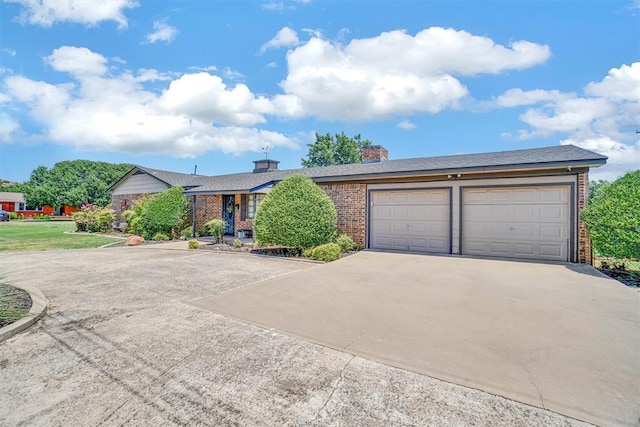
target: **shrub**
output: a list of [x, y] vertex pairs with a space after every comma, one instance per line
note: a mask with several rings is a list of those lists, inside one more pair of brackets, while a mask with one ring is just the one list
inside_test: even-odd
[[587, 227], [594, 246], [602, 255], [607, 257], [640, 259], [640, 169], [626, 174], [612, 183], [602, 187], [595, 193], [593, 198], [582, 213], [582, 218]]
[[165, 241], [170, 240], [170, 236], [167, 235], [167, 234], [160, 232], [158, 232], [154, 234], [152, 238], [153, 241]]
[[72, 213], [72, 218], [75, 222], [77, 231], [100, 232], [107, 232], [112, 230], [112, 224], [115, 219], [115, 215], [113, 209], [98, 206], [93, 204], [84, 204], [79, 211]]
[[14, 220], [18, 219], [18, 216], [16, 212], [9, 212], [9, 218], [10, 220]]
[[236, 248], [242, 248], [244, 244], [243, 243], [240, 239], [235, 239], [233, 242], [233, 247]]
[[307, 248], [309, 249], [305, 249], [302, 253], [302, 256], [308, 258], [310, 258], [314, 248]]
[[142, 213], [145, 210], [148, 203], [152, 198], [153, 196], [145, 194], [141, 198], [134, 202], [131, 208], [123, 212], [122, 215], [127, 223], [127, 227], [125, 228], [125, 232], [132, 234], [141, 235], [145, 234], [143, 232], [141, 219]]
[[50, 215], [42, 214], [39, 214], [35, 215], [31, 218], [32, 220], [43, 221], [47, 221], [51, 220], [51, 219]]
[[198, 240], [194, 239], [190, 239], [192, 240], [189, 240], [188, 245], [189, 249], [197, 249], [199, 248], [199, 244]]
[[254, 222], [257, 241], [261, 244], [283, 245], [305, 249], [331, 242], [335, 236], [337, 217], [335, 206], [327, 194], [309, 178], [302, 175], [297, 174], [288, 177], [274, 186], [259, 205]]
[[338, 244], [334, 243], [328, 243], [315, 247], [311, 252], [311, 259], [316, 260], [327, 262], [333, 261], [339, 259], [341, 252], [341, 248]]
[[344, 252], [350, 251], [355, 248], [355, 244], [352, 238], [345, 234], [341, 234], [343, 235], [338, 236], [335, 243], [339, 245], [343, 253]]
[[223, 219], [214, 218], [204, 224], [204, 230], [205, 234], [216, 237], [221, 243], [223, 240], [224, 234], [226, 227], [226, 223]]
[[141, 213], [141, 225], [144, 235], [149, 236], [158, 233], [163, 233], [172, 236], [177, 236], [177, 230], [181, 230], [184, 224], [188, 210], [188, 201], [182, 193], [183, 189], [177, 185], [157, 195], [147, 201]]
[[[181, 232], [181, 237], [187, 240], [191, 238], [193, 233], [192, 227], [185, 227]], [[197, 238], [197, 234], [196, 232], [196, 236]]]

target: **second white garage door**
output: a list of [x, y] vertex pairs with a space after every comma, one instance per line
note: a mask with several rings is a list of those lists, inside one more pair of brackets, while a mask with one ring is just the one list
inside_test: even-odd
[[531, 259], [569, 261], [570, 218], [570, 186], [554, 186], [477, 188], [466, 188], [462, 190], [462, 254]]
[[370, 197], [371, 204], [370, 217], [370, 230], [369, 247], [377, 249], [383, 249], [417, 251], [435, 253], [450, 253], [450, 189], [425, 189], [416, 190], [372, 191]]

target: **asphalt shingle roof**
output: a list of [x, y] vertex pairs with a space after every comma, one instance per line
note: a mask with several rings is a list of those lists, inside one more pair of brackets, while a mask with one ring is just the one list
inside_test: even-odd
[[473, 154], [465, 154], [392, 160], [373, 163], [353, 164], [283, 170], [260, 173], [249, 172], [214, 176], [207, 176], [179, 173], [137, 166], [136, 168], [174, 186], [191, 188], [184, 192], [188, 194], [234, 192], [248, 192], [261, 186], [281, 180], [297, 172], [318, 180], [368, 178], [422, 174], [457, 173], [476, 171], [496, 171], [523, 168], [533, 168], [573, 166], [599, 166], [606, 163], [607, 157], [572, 145], [560, 145], [551, 147]]
[[294, 173], [300, 173], [315, 179], [348, 178], [373, 178], [377, 176], [393, 175], [398, 176], [417, 173], [428, 174], [485, 170], [490, 171], [528, 167], [561, 166], [575, 166], [584, 165], [599, 166], [606, 162], [607, 157], [572, 145], [562, 145], [550, 147], [474, 154], [466, 154], [393, 160], [374, 163], [353, 164], [284, 170], [261, 173], [242, 173], [207, 177], [203, 177], [198, 186], [185, 193], [197, 193], [234, 191], [245, 192], [270, 182], [279, 181]]

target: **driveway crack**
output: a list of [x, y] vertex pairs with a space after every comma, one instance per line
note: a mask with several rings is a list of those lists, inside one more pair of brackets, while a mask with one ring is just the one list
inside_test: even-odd
[[315, 418], [317, 420], [321, 413], [332, 399], [335, 393], [338, 389], [344, 379], [344, 375], [345, 371], [350, 364], [355, 358], [357, 356], [352, 356], [348, 362], [344, 365], [340, 372], [339, 378], [332, 390], [330, 394], [321, 407], [316, 413]]

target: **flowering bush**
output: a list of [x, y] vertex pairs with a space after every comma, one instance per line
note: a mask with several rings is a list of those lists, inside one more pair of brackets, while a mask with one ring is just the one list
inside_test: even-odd
[[115, 219], [115, 215], [113, 209], [98, 206], [93, 204], [86, 204], [81, 207], [81, 210], [73, 213], [72, 218], [76, 224], [76, 231], [105, 232], [111, 231], [113, 222]]

